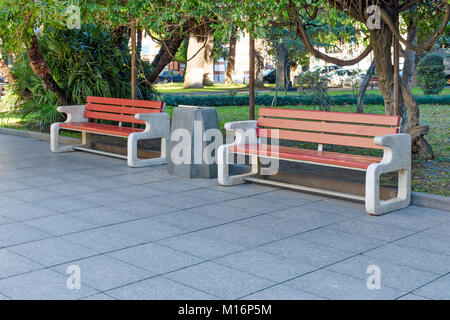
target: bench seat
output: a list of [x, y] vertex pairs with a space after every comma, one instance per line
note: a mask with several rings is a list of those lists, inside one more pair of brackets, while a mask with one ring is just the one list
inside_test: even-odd
[[116, 136], [127, 137], [132, 133], [138, 132], [142, 132], [144, 130], [142, 129], [127, 127], [120, 127], [116, 125], [101, 124], [97, 123], [87, 122], [73, 122], [71, 123], [63, 123], [59, 126], [64, 129], [68, 129], [93, 133]]
[[366, 170], [370, 164], [381, 162], [382, 158], [370, 156], [350, 154], [346, 154], [334, 152], [314, 150], [291, 147], [279, 146], [277, 150], [270, 150], [270, 145], [256, 144], [247, 144], [245, 145], [231, 146], [229, 151], [236, 153], [278, 158], [281, 160], [285, 159], [303, 162], [318, 163], [340, 167]]

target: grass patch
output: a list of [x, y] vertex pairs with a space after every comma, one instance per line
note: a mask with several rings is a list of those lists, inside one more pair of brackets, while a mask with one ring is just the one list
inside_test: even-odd
[[246, 88], [248, 86], [245, 84], [215, 84], [212, 86], [206, 86], [202, 88], [186, 89], [183, 88], [183, 83], [169, 83], [165, 84], [159, 84], [155, 85], [155, 89], [161, 93], [178, 93], [201, 92], [218, 92], [232, 90], [237, 90]]

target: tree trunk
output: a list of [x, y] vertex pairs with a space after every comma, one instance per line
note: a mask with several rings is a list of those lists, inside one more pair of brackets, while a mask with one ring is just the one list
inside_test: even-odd
[[[403, 83], [410, 89], [412, 88], [413, 79], [414, 75], [416, 55], [415, 51], [405, 48], [404, 61], [403, 71], [402, 78]], [[409, 21], [407, 29], [407, 40], [411, 45], [416, 45], [417, 29], [417, 25], [412, 17]]]
[[143, 30], [140, 26], [140, 28], [137, 28], [137, 36], [136, 51], [136, 55], [139, 60], [141, 58], [142, 46], [143, 34]]
[[364, 78], [360, 88], [358, 97], [356, 113], [363, 113], [364, 111], [364, 101], [366, 90], [372, 77], [375, 70], [375, 63], [373, 60]]
[[370, 32], [371, 41], [373, 45], [374, 58], [378, 80], [378, 87], [384, 99], [385, 109], [385, 114], [390, 115], [394, 114], [394, 99], [393, 84], [394, 78], [393, 76], [394, 72], [392, 62], [391, 53], [392, 39], [393, 35], [388, 26], [381, 20], [380, 29], [375, 29]]
[[204, 46], [204, 42], [199, 42], [196, 38], [191, 36], [189, 39], [187, 54], [187, 61], [185, 73], [184, 88], [203, 88], [203, 80], [204, 60], [205, 50]]
[[[16, 77], [11, 71], [7, 64], [1, 58], [0, 61], [0, 74], [6, 79], [9, 84], [13, 84], [17, 82], [17, 78]], [[24, 99], [28, 99], [31, 98], [31, 91], [27, 88], [25, 88], [19, 92], [20, 96]]]
[[160, 49], [158, 53], [155, 57], [151, 64], [152, 70], [151, 74], [147, 77], [147, 81], [152, 84], [156, 81], [157, 78], [160, 73], [170, 62], [178, 50], [181, 44], [185, 38], [184, 36], [174, 36], [165, 41], [166, 45], [161, 45]]
[[212, 33], [207, 34], [207, 41], [204, 49], [204, 53], [203, 76], [203, 85], [206, 86], [213, 86], [214, 84], [214, 52], [213, 54], [214, 46], [214, 38]]
[[70, 99], [67, 98], [65, 93], [59, 86], [55, 81], [52, 76], [51, 71], [47, 65], [45, 61], [39, 46], [38, 42], [37, 37], [33, 35], [30, 40], [31, 41], [26, 43], [27, 52], [31, 67], [35, 74], [41, 78], [43, 85], [46, 90], [50, 90], [56, 97], [60, 105], [66, 105], [70, 104]]
[[286, 47], [284, 43], [282, 41], [277, 47], [277, 86], [278, 90], [282, 91], [286, 90], [289, 86], [289, 81], [287, 72], [288, 66], [288, 52]]
[[[379, 88], [384, 100], [385, 106], [385, 112], [388, 116], [394, 114], [393, 83], [393, 75], [394, 75], [392, 62], [391, 51], [392, 40], [393, 36], [391, 31], [382, 20], [380, 29], [372, 30], [370, 34], [373, 46], [374, 58], [377, 74]], [[401, 97], [400, 95], [400, 104], [406, 107], [408, 116], [407, 117], [406, 126], [402, 127], [403, 131], [410, 133], [412, 140], [412, 154], [413, 158], [431, 159], [434, 158], [432, 149], [423, 136], [428, 132], [428, 127], [420, 125], [419, 120], [419, 108], [409, 88], [400, 80]], [[402, 112], [403, 115], [407, 112]]]
[[263, 89], [265, 88], [264, 83], [264, 78], [263, 80], [264, 74], [264, 43], [262, 39], [255, 39], [255, 80], [254, 85], [256, 89]]
[[234, 33], [233, 33], [230, 39], [229, 44], [229, 54], [227, 59], [227, 63], [226, 74], [225, 84], [232, 84], [233, 82], [233, 76], [235, 68], [235, 62], [236, 46], [237, 38], [236, 38]]
[[121, 47], [123, 41], [127, 30], [126, 26], [120, 26], [113, 29], [113, 43], [114, 47], [119, 48]]

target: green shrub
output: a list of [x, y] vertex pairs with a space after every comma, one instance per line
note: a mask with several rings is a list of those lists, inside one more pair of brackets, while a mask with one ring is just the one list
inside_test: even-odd
[[307, 71], [300, 74], [296, 79], [296, 83], [298, 86], [298, 90], [303, 94], [307, 96], [311, 96], [314, 103], [314, 105], [318, 105], [319, 109], [324, 111], [329, 110], [330, 102], [328, 98], [327, 90], [328, 88], [327, 79], [320, 74], [320, 69], [315, 71]]
[[426, 95], [436, 95], [440, 93], [446, 84], [445, 74], [444, 71], [445, 69], [443, 57], [441, 55], [432, 53], [433, 54], [428, 54], [420, 60], [417, 69], [417, 74], [419, 86], [420, 86]]
[[[82, 25], [82, 29], [70, 29], [48, 31], [39, 40], [40, 48], [56, 82], [65, 92], [71, 104], [84, 104], [87, 96], [99, 96], [104, 97], [131, 98], [131, 74], [130, 69], [131, 59], [126, 41], [118, 48], [113, 45], [113, 38], [111, 32], [103, 28], [92, 25]], [[46, 131], [51, 123], [62, 118], [56, 110], [58, 103], [52, 92], [44, 89], [41, 81], [31, 69], [27, 56], [24, 54], [16, 58], [12, 70], [18, 79], [16, 83], [8, 86], [6, 100], [1, 102], [0, 111], [5, 110], [14, 115], [27, 118], [27, 125], [33, 129]], [[159, 93], [150, 85], [146, 81], [145, 76], [151, 72], [151, 67], [149, 63], [137, 58], [138, 77], [137, 99], [155, 100], [159, 98]], [[24, 101], [18, 97], [18, 91], [28, 87], [32, 94], [31, 99]]]
[[[187, 96], [181, 95], [165, 95], [162, 100], [169, 106], [187, 105], [206, 106], [216, 107], [223, 106], [248, 106], [249, 102], [249, 95], [229, 95], [221, 94], [219, 95], [191, 95]], [[277, 105], [285, 105], [289, 106], [302, 105], [315, 105], [317, 104], [312, 96], [308, 95], [290, 95], [286, 96], [277, 96]], [[327, 102], [331, 105], [352, 105], [357, 103], [357, 96], [348, 94], [344, 95], [326, 96]], [[418, 104], [439, 104], [441, 105], [450, 104], [450, 96], [416, 96], [415, 98]], [[255, 103], [258, 105], [271, 106], [273, 98], [272, 95], [263, 94], [255, 96]], [[382, 95], [366, 95], [365, 100], [365, 104], [372, 105], [384, 105], [384, 101]]]

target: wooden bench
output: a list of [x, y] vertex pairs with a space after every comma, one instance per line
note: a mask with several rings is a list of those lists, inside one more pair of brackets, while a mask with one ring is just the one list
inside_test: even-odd
[[[164, 102], [96, 97], [88, 96], [85, 105], [81, 105], [61, 106], [57, 108], [58, 111], [67, 114], [67, 120], [62, 123], [54, 123], [51, 127], [51, 152], [64, 152], [78, 150], [86, 151], [111, 156], [122, 158], [126, 158], [130, 167], [139, 167], [166, 163], [166, 145], [170, 135], [170, 118], [168, 114], [164, 112]], [[112, 153], [87, 148], [86, 143], [86, 133], [92, 133], [111, 136], [120, 137], [128, 139], [127, 144], [127, 156], [124, 156]], [[139, 140], [161, 138], [161, 158], [143, 159], [138, 159], [137, 150], [137, 145]], [[82, 132], [82, 145], [60, 146], [58, 141], [60, 129], [63, 129]], [[136, 124], [145, 125], [145, 128], [135, 128]], [[109, 123], [100, 123], [106, 120]]]
[[[408, 206], [410, 202], [411, 192], [410, 182], [411, 176], [411, 140], [409, 134], [398, 134], [401, 117], [395, 116], [377, 115], [273, 108], [260, 108], [258, 121], [244, 121], [227, 123], [224, 127], [228, 130], [234, 130], [236, 135], [234, 143], [221, 146], [218, 151], [218, 178], [220, 185], [229, 186], [249, 181], [260, 182], [303, 190], [365, 201], [366, 211], [370, 214], [379, 215]], [[281, 182], [265, 179], [256, 178], [251, 176], [258, 174], [260, 166], [258, 157], [301, 162], [349, 169], [366, 171], [365, 197], [304, 186], [295, 186]], [[380, 175], [385, 173], [398, 171], [398, 194], [396, 198], [384, 201], [380, 200]], [[335, 145], [383, 150], [383, 157], [378, 157], [323, 151], [323, 145]], [[249, 155], [252, 166], [252, 170], [248, 173], [233, 176], [229, 175], [229, 163], [233, 154]], [[277, 139], [315, 143], [319, 144], [317, 150], [280, 146], [273, 143], [269, 145], [262, 140]]]

